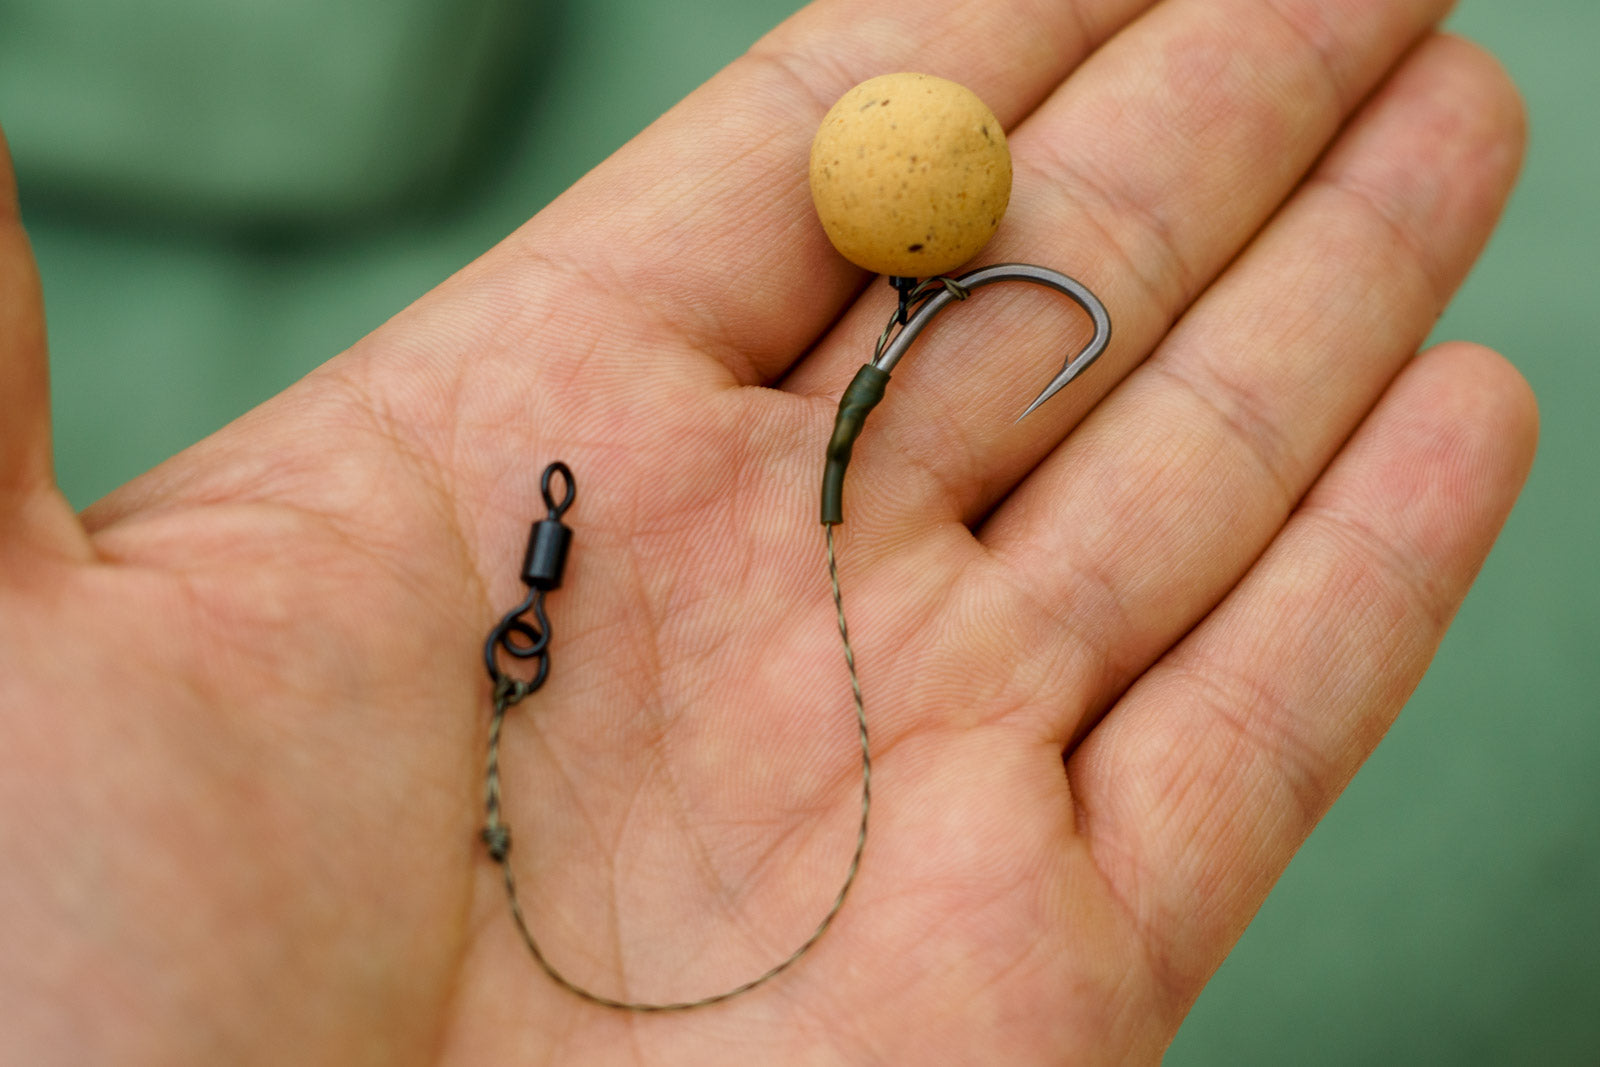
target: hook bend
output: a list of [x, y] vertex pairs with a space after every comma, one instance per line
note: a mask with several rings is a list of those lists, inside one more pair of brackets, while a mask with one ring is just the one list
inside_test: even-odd
[[[1003, 263], [977, 269], [952, 280], [962, 289], [970, 291], [996, 282], [1017, 281], [1042, 285], [1069, 297], [1091, 317], [1095, 334], [1082, 350], [1068, 359], [1061, 370], [1045, 387], [1018, 419], [1024, 418], [1053, 396], [1090, 366], [1107, 348], [1111, 335], [1111, 321], [1103, 303], [1086, 287], [1067, 275], [1042, 266], [1018, 263]], [[871, 365], [888, 374], [935, 316], [958, 297], [948, 289], [936, 294], [919, 308]]]
[[871, 362], [862, 367], [841, 398], [839, 411], [827, 451], [822, 494], [822, 523], [832, 526], [842, 522], [843, 479], [854, 443], [869, 412], [881, 400], [891, 371], [930, 322], [939, 312], [971, 291], [996, 282], [1019, 281], [1042, 285], [1069, 297], [1089, 315], [1094, 327], [1094, 337], [1078, 352], [1067, 359], [1063, 367], [1018, 418], [1019, 423], [1087, 369], [1107, 349], [1111, 336], [1111, 321], [1104, 305], [1091, 291], [1071, 277], [1040, 265], [1005, 263], [980, 268], [959, 277], [921, 304]]

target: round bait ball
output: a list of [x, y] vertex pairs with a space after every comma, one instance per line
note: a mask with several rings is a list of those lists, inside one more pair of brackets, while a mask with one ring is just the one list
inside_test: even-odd
[[951, 271], [974, 257], [992, 237], [1008, 204], [1012, 179], [1010, 154], [1000, 122], [973, 92], [953, 82], [925, 74], [899, 73], [875, 77], [848, 91], [826, 115], [813, 143], [810, 160], [810, 183], [814, 204], [825, 231], [838, 251], [853, 263], [879, 274], [922, 278]]

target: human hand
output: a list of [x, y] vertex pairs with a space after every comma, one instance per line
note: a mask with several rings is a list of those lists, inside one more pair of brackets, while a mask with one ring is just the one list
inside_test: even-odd
[[[1084, 0], [1042, 8], [1010, 0], [895, 7], [837, 0], [806, 9], [502, 244], [360, 344], [278, 398], [76, 517], [52, 488], [38, 297], [9, 194], [0, 228], [0, 749], [0, 1049], [19, 1062], [1041, 1062], [1155, 1059], [1288, 860], [1410, 694], [1516, 495], [1534, 450], [1535, 414], [1526, 386], [1499, 356], [1455, 344], [1411, 358], [1484, 242], [1515, 175], [1523, 134], [1516, 95], [1490, 60], [1429, 30], [1448, 5], [1434, 0]], [[907, 360], [855, 451], [839, 557], [875, 748], [874, 822], [862, 874], [834, 929], [798, 967], [749, 996], [691, 1015], [631, 1016], [585, 1005], [551, 984], [526, 956], [477, 833], [488, 696], [477, 645], [520, 591], [516, 567], [545, 462], [564, 459], [579, 479], [567, 585], [552, 597], [553, 674], [506, 727], [506, 792], [525, 907], [547, 953], [572, 977], [604, 994], [689, 999], [739, 983], [787, 954], [827, 907], [853, 846], [860, 787], [851, 707], [815, 521], [817, 481], [836, 398], [886, 319], [893, 298], [829, 249], [808, 205], [805, 155], [818, 118], [841, 91], [870, 74], [922, 69], [971, 85], [1011, 129], [1017, 188], [989, 260], [1040, 262], [1081, 278], [1107, 302], [1118, 334], [1095, 369], [1020, 425], [1010, 420], [1088, 330], [1068, 302], [1021, 286], [988, 291], [941, 319]]]

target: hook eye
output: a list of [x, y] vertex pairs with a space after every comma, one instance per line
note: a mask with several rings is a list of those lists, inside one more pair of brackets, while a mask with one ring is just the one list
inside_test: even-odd
[[[575, 481], [571, 471], [564, 462], [556, 461], [547, 466], [541, 477], [541, 494], [552, 519], [560, 520], [575, 500]], [[565, 487], [565, 493], [559, 504], [553, 497], [551, 485], [554, 474], [561, 474]]]

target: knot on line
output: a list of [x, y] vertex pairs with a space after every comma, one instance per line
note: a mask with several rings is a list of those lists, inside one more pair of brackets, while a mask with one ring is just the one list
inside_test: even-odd
[[497, 863], [504, 864], [507, 858], [511, 847], [511, 834], [508, 826], [500, 823], [494, 823], [484, 827], [481, 836], [492, 859]]
[[503, 704], [508, 707], [519, 702], [530, 694], [532, 688], [528, 683], [505, 674], [501, 674], [496, 678], [493, 696], [496, 703]]

